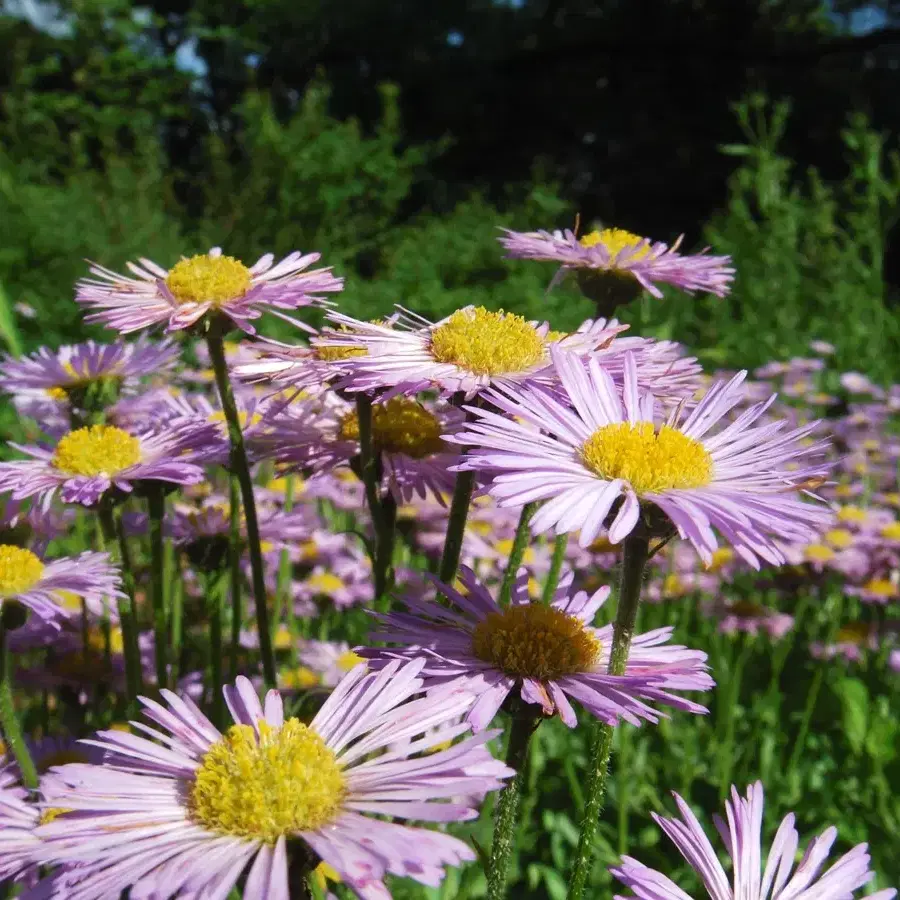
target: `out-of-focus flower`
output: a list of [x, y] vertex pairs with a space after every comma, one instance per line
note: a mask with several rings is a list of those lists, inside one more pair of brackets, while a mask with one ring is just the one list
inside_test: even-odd
[[132, 276], [121, 275], [95, 263], [91, 268], [91, 278], [81, 280], [77, 286], [76, 300], [92, 311], [85, 321], [100, 322], [123, 334], [164, 323], [168, 332], [190, 327], [211, 311], [221, 313], [247, 333], [256, 333], [249, 321], [260, 317], [264, 309], [275, 310], [294, 309], [317, 302], [321, 295], [343, 290], [343, 279], [335, 277], [329, 268], [306, 270], [320, 259], [319, 253], [292, 253], [275, 265], [273, 254], [265, 254], [250, 268], [231, 256], [224, 256], [219, 248], [213, 248], [209, 253], [183, 258], [168, 271], [146, 259], [127, 264]]
[[[678, 794], [674, 794], [681, 818], [668, 819], [652, 813], [654, 819], [697, 875], [711, 900], [853, 900], [857, 891], [874, 877], [866, 844], [858, 844], [825, 870], [821, 870], [837, 837], [837, 828], [829, 827], [810, 843], [796, 868], [799, 840], [793, 812], [783, 819], [768, 853], [764, 869], [761, 842], [764, 797], [762, 784], [757, 782], [748, 788], [744, 799], [733, 786], [730, 800], [726, 802], [726, 822], [716, 817], [717, 829], [725, 842], [732, 864], [732, 874], [729, 878], [700, 823], [688, 805]], [[648, 867], [631, 857], [624, 856], [620, 865], [609, 870], [641, 900], [684, 900], [688, 895], [663, 873]], [[897, 892], [889, 888], [871, 895], [867, 900], [891, 900]], [[616, 900], [631, 900], [617, 895]]]

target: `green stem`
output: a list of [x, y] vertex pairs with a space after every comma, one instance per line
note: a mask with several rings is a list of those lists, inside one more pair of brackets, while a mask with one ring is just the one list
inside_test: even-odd
[[455, 579], [461, 553], [468, 513], [475, 482], [475, 473], [471, 471], [460, 471], [457, 475], [451, 506], [444, 546], [439, 572], [439, 579], [446, 584], [451, 585]]
[[[609, 761], [613, 744], [614, 726], [598, 722], [594, 729], [594, 736], [587, 776], [586, 800], [573, 870], [567, 900], [581, 900], [593, 861], [593, 849], [605, 798]], [[623, 558], [618, 603], [608, 669], [610, 675], [621, 676], [625, 672], [639, 606], [644, 568], [649, 554], [649, 536], [635, 532], [623, 541]]]
[[6, 625], [0, 620], [0, 722], [5, 740], [18, 764], [23, 784], [30, 789], [36, 789], [38, 785], [38, 775], [29, 751], [15, 710], [12, 687], [12, 678], [11, 655], [8, 650]]
[[545, 604], [550, 604], [553, 600], [558, 585], [565, 559], [568, 543], [569, 533], [559, 534], [555, 539], [550, 569], [543, 590], [542, 599]]
[[376, 550], [377, 567], [376, 572], [375, 599], [383, 598], [389, 589], [393, 579], [392, 574], [397, 515], [397, 503], [392, 493], [388, 491], [383, 497], [381, 505], [381, 526], [378, 536]]
[[240, 420], [228, 372], [221, 329], [217, 323], [213, 323], [207, 335], [207, 344], [231, 444], [230, 467], [238, 479], [246, 524], [247, 543], [249, 551], [257, 628], [265, 683], [268, 688], [276, 688], [276, 670], [267, 603], [267, 596], [253, 483]]
[[499, 604], [502, 608], [510, 603], [513, 586], [519, 569], [526, 553], [531, 535], [530, 522], [539, 505], [536, 501], [525, 505], [522, 509], [499, 593]]
[[238, 673], [238, 660], [240, 649], [240, 636], [243, 615], [242, 606], [242, 587], [241, 552], [242, 544], [240, 522], [240, 491], [238, 481], [233, 473], [229, 480], [230, 504], [229, 555], [230, 577], [231, 611], [230, 672], [230, 678], [233, 682]]
[[124, 596], [118, 598], [117, 605], [123, 641], [123, 651], [125, 659], [126, 697], [130, 717], [137, 715], [137, 696], [142, 693], [142, 670], [138, 639], [138, 630], [135, 605], [135, 584], [129, 549], [120, 516], [115, 514], [113, 508], [102, 501], [97, 510], [100, 526], [98, 541], [101, 550], [111, 546], [118, 546], [117, 560], [120, 566]]
[[751, 649], [751, 643], [748, 635], [742, 635], [741, 648], [730, 676], [725, 709], [722, 711], [725, 717], [724, 728], [724, 734], [720, 748], [720, 799], [726, 799], [732, 782], [732, 774], [735, 762], [734, 750], [737, 716], [737, 709], [740, 698], [740, 691], [743, 674]]
[[182, 643], [183, 639], [184, 593], [184, 586], [180, 560], [176, 558], [173, 567], [173, 581], [171, 591], [171, 643], [173, 659], [173, 679], [177, 679], [181, 666]]
[[519, 822], [519, 814], [530, 740], [540, 722], [539, 717], [528, 708], [513, 716], [506, 757], [506, 764], [515, 770], [516, 774], [501, 791], [497, 804], [495, 825], [490, 857], [487, 868], [487, 900], [503, 900], [506, 894], [506, 885], [509, 862], [514, 848]]
[[163, 521], [165, 510], [165, 499], [161, 485], [153, 485], [148, 492], [149, 530], [151, 554], [151, 594], [154, 623], [154, 643], [157, 685], [160, 690], [166, 688], [168, 683], [168, 651], [169, 629], [165, 593], [165, 555], [163, 533]]
[[209, 622], [210, 682], [212, 686], [211, 719], [214, 725], [221, 730], [224, 726], [224, 697], [223, 693], [224, 675], [223, 640], [223, 609], [228, 577], [228, 571], [219, 571], [206, 574], [207, 611]]
[[[292, 567], [289, 550], [285, 548], [280, 552], [278, 575], [276, 590], [277, 606], [278, 613], [276, 617], [276, 624], [281, 622], [281, 611], [283, 610], [289, 633], [291, 637], [290, 650], [290, 655], [293, 665], [297, 665], [298, 659], [298, 636], [296, 632], [296, 618], [293, 599], [291, 595], [291, 581]], [[295, 484], [294, 476], [287, 476], [283, 509], [285, 513], [290, 513], [293, 509], [293, 500]]]

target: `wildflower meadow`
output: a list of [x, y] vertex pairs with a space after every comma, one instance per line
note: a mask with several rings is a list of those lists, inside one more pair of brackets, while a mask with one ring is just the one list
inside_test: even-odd
[[898, 879], [900, 700], [900, 388], [839, 367], [835, 345], [813, 338], [803, 356], [770, 359], [750, 372], [704, 368], [688, 347], [621, 320], [638, 304], [726, 303], [741, 268], [728, 254], [653, 241], [618, 228], [531, 231], [498, 230], [488, 250], [544, 280], [548, 291], [578, 291], [591, 315], [571, 328], [472, 302], [435, 319], [406, 303], [371, 321], [341, 306], [347, 280], [316, 250], [242, 261], [223, 248], [168, 259], [86, 263], [70, 301], [107, 339], [44, 347], [0, 361], [0, 388], [16, 411], [18, 438], [0, 463], [0, 894], [27, 899], [463, 900], [639, 898], [643, 900], [890, 900]]

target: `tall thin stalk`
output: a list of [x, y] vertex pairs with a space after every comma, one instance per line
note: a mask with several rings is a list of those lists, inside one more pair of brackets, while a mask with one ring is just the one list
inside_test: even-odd
[[560, 578], [565, 559], [569, 536], [568, 532], [556, 536], [551, 561], [550, 569], [543, 587], [542, 599], [545, 604], [550, 604], [553, 600]]
[[23, 783], [27, 788], [34, 789], [38, 787], [38, 775], [33, 761], [29, 752], [19, 720], [15, 710], [12, 688], [12, 676], [11, 655], [9, 651], [7, 637], [6, 608], [0, 617], [0, 727], [6, 742], [18, 764]]
[[475, 482], [475, 473], [471, 471], [460, 471], [457, 475], [439, 572], [439, 577], [442, 582], [452, 585], [458, 569], [467, 519]]
[[277, 677], [267, 602], [267, 596], [254, 488], [240, 420], [227, 367], [221, 326], [217, 323], [212, 323], [206, 337], [208, 348], [231, 445], [230, 468], [238, 480], [246, 524], [246, 532], [251, 568], [251, 577], [264, 680], [268, 688], [275, 688]]
[[[586, 800], [567, 900], [581, 900], [593, 862], [593, 847], [605, 798], [609, 764], [615, 727], [598, 721], [595, 727], [587, 777]], [[608, 674], [618, 676], [624, 674], [634, 632], [641, 591], [644, 570], [649, 553], [649, 537], [643, 531], [631, 533], [624, 541], [621, 577], [617, 610], [614, 626]]]
[[210, 682], [212, 687], [211, 710], [211, 719], [214, 725], [220, 729], [224, 727], [224, 697], [223, 693], [224, 675], [223, 631], [223, 609], [228, 577], [228, 571], [214, 571], [206, 573], [205, 588], [209, 626]]
[[236, 476], [232, 473], [229, 479], [229, 514], [230, 518], [229, 535], [229, 556], [231, 611], [230, 670], [230, 677], [233, 682], [238, 673], [238, 659], [240, 651], [240, 636], [243, 616], [242, 595], [242, 580], [241, 561], [242, 553], [240, 488]]
[[525, 505], [522, 509], [507, 564], [502, 581], [499, 594], [499, 606], [507, 606], [511, 599], [512, 588], [518, 571], [526, 554], [531, 535], [530, 522], [539, 505], [536, 501]]
[[160, 690], [166, 688], [168, 683], [168, 657], [169, 629], [165, 590], [165, 556], [163, 534], [163, 522], [165, 507], [165, 499], [161, 485], [153, 485], [149, 490], [147, 495], [149, 518], [149, 530], [151, 554], [151, 596], [154, 624], [154, 644], [157, 684]]

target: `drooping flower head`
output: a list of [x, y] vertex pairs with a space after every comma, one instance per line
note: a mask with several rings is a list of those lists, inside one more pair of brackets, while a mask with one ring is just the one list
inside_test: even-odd
[[[653, 814], [654, 819], [697, 875], [711, 900], [853, 900], [857, 891], [874, 878], [866, 843], [857, 845], [823, 871], [830, 851], [837, 837], [837, 829], [831, 826], [811, 841], [795, 869], [799, 840], [793, 812], [783, 819], [763, 864], [761, 841], [764, 795], [761, 781], [747, 788], [746, 797], [741, 797], [734, 786], [726, 806], [726, 820], [715, 817], [716, 827], [724, 842], [733, 867], [730, 880], [696, 815], [678, 794], [673, 794], [681, 817], [669, 819]], [[639, 900], [685, 900], [688, 895], [663, 873], [648, 867], [625, 855], [620, 865], [610, 870], [615, 877], [633, 891], [633, 897]], [[889, 888], [870, 895], [868, 900], [891, 900], [897, 892]], [[615, 900], [633, 900], [632, 896], [624, 897], [617, 895]]]
[[655, 297], [662, 297], [659, 284], [668, 284], [688, 292], [700, 290], [722, 297], [728, 292], [735, 271], [730, 265], [730, 257], [710, 255], [705, 250], [697, 254], [684, 254], [677, 252], [684, 236], [678, 238], [671, 247], [617, 228], [608, 228], [584, 234], [580, 239], [570, 230], [550, 232], [544, 231], [522, 233], [504, 229], [505, 234], [499, 239], [510, 257], [561, 263], [555, 282], [570, 271], [574, 271], [585, 294], [597, 303], [600, 314], [610, 314], [617, 306], [627, 304], [645, 290]]
[[127, 393], [135, 389], [142, 377], [163, 373], [172, 367], [178, 356], [178, 349], [169, 340], [153, 344], [143, 334], [133, 343], [100, 344], [90, 340], [82, 344], [64, 346], [55, 351], [44, 347], [27, 357], [17, 359], [7, 356], [0, 365], [0, 388], [11, 395], [23, 391], [43, 390], [55, 401], [63, 402], [93, 387], [100, 389], [110, 386]]
[[58, 490], [64, 502], [93, 506], [111, 489], [129, 493], [137, 482], [148, 480], [192, 485], [203, 480], [204, 474], [196, 455], [215, 443], [217, 437], [215, 425], [205, 423], [182, 422], [164, 426], [154, 433], [140, 433], [110, 425], [95, 425], [76, 429], [65, 434], [51, 447], [12, 445], [32, 459], [0, 463], [0, 491], [9, 491], [15, 500], [38, 496], [47, 505]]
[[[466, 710], [471, 698], [452, 692], [422, 698], [421, 662], [369, 674], [360, 665], [344, 678], [309, 725], [285, 716], [279, 693], [270, 690], [263, 706], [247, 678], [226, 689], [226, 700], [235, 723], [222, 735], [188, 699], [162, 691], [167, 706], [144, 699], [145, 713], [165, 734], [165, 746], [137, 736], [105, 731], [99, 744], [109, 752], [105, 766], [66, 765], [52, 773], [67, 789], [55, 793], [54, 805], [74, 812], [39, 829], [46, 862], [79, 863], [78, 869], [56, 883], [50, 896], [72, 900], [98, 900], [132, 885], [132, 895], [224, 897], [249, 865], [244, 893], [249, 897], [287, 897], [287, 839], [299, 839], [334, 869], [361, 900], [386, 900], [385, 874], [407, 876], [432, 887], [440, 885], [444, 867], [475, 857], [465, 843], [440, 832], [400, 825], [396, 819], [443, 822], [476, 818], [474, 804], [499, 787], [512, 770], [492, 758], [485, 745], [492, 734], [470, 736], [444, 750], [428, 751], [469, 731], [465, 724], [432, 736], [418, 737]], [[153, 737], [160, 731], [140, 724], [138, 728]]]
[[[380, 456], [384, 483], [400, 502], [409, 501], [415, 494], [423, 498], [428, 492], [439, 499], [452, 490], [455, 475], [448, 469], [459, 462], [460, 454], [456, 447], [445, 443], [443, 437], [460, 428], [463, 414], [445, 404], [421, 403], [411, 397], [395, 397], [372, 406], [372, 437], [374, 449]], [[298, 470], [308, 473], [327, 472], [356, 463], [360, 452], [359, 418], [355, 405], [348, 403], [332, 392], [325, 395], [299, 399], [267, 420], [257, 443], [264, 452], [287, 470]]]
[[425, 658], [424, 674], [431, 684], [454, 687], [472, 693], [477, 699], [467, 717], [476, 731], [486, 728], [508, 695], [517, 691], [525, 702], [540, 705], [545, 715], [558, 714], [570, 728], [578, 723], [569, 698], [577, 700], [591, 713], [607, 723], [657, 721], [662, 714], [648, 704], [652, 701], [697, 714], [707, 710], [672, 691], [710, 689], [714, 684], [705, 664], [706, 654], [680, 646], [665, 646], [674, 629], [663, 628], [635, 636], [624, 676], [607, 675], [613, 627], [592, 628], [593, 619], [610, 594], [607, 586], [590, 595], [583, 591], [570, 594], [571, 572], [562, 579], [551, 606], [529, 599], [526, 573], [515, 583], [510, 606], [501, 608], [471, 570], [464, 568], [459, 572], [465, 594], [431, 578], [448, 605], [411, 596], [403, 600], [408, 612], [374, 614], [382, 625], [370, 638], [394, 645], [386, 649], [358, 648], [357, 652], [377, 665], [396, 659]]
[[540, 380], [551, 368], [549, 349], [557, 345], [573, 352], [587, 353], [605, 347], [628, 326], [603, 319], [585, 322], [579, 330], [571, 334], [550, 331], [548, 323], [530, 322], [516, 314], [466, 306], [435, 324], [405, 311], [389, 324], [364, 322], [336, 312], [328, 316], [339, 328], [329, 336], [321, 335], [316, 346], [345, 352], [342, 364], [348, 375], [338, 385], [352, 391], [369, 391], [389, 389], [390, 393], [415, 393], [435, 388], [447, 396], [462, 392], [469, 398], [490, 385], [512, 386]]
[[752, 405], [719, 431], [709, 434], [741, 401], [744, 372], [711, 388], [683, 419], [678, 408], [662, 423], [657, 419], [655, 397], [638, 391], [638, 374], [632, 358], [627, 361], [622, 396], [597, 362], [554, 350], [553, 357], [565, 399], [537, 388], [487, 392], [485, 398], [496, 410], [471, 408], [474, 421], [448, 440], [471, 447], [463, 465], [491, 479], [489, 490], [502, 506], [521, 506], [532, 501], [545, 501], [532, 520], [533, 531], [580, 532], [580, 545], [587, 546], [597, 537], [609, 517], [608, 538], [617, 544], [638, 526], [644, 509], [652, 506], [662, 511], [682, 537], [690, 541], [707, 564], [718, 545], [715, 528], [749, 564], [759, 567], [759, 557], [775, 565], [783, 561], [783, 552], [776, 542], [808, 542], [832, 520], [825, 507], [799, 501], [795, 494], [823, 478], [826, 467], [810, 463], [825, 451], [825, 442], [805, 444], [817, 423], [786, 431], [781, 421], [755, 425], [773, 400]]
[[320, 254], [294, 252], [275, 265], [273, 254], [266, 254], [249, 268], [233, 257], [223, 255], [219, 248], [213, 248], [209, 253], [183, 258], [167, 271], [146, 258], [127, 265], [133, 277], [118, 274], [100, 265], [93, 265], [90, 270], [93, 277], [81, 280], [77, 287], [76, 300], [93, 311], [85, 321], [100, 322], [122, 334], [161, 324], [170, 332], [190, 327], [208, 313], [218, 311], [247, 333], [256, 333], [249, 321], [260, 317], [264, 309], [294, 309], [317, 302], [322, 294], [343, 290], [343, 279], [335, 277], [329, 268], [306, 270], [320, 259]]
[[76, 611], [70, 602], [72, 598], [83, 598], [90, 610], [98, 614], [106, 612], [113, 599], [120, 595], [120, 576], [106, 553], [86, 552], [74, 557], [64, 557], [47, 562], [29, 550], [17, 546], [0, 544], [0, 609], [5, 603], [16, 602], [28, 608], [42, 619], [53, 623], [74, 617]]

